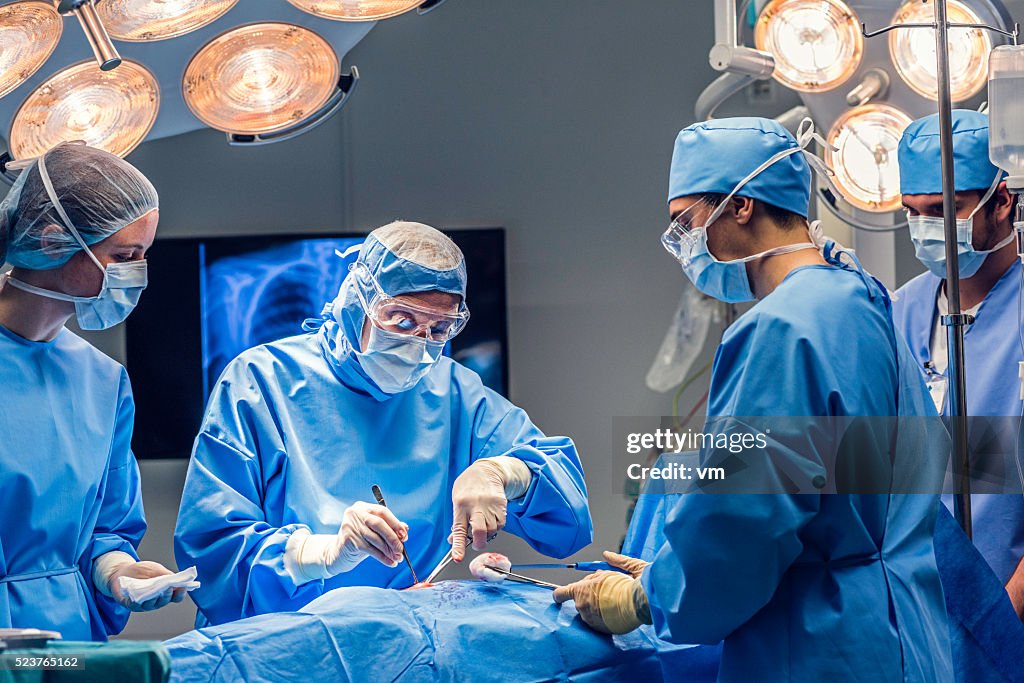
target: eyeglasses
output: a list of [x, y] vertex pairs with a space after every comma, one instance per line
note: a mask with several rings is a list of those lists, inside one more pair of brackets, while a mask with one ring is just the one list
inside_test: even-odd
[[349, 267], [356, 280], [356, 292], [363, 310], [373, 323], [383, 330], [412, 336], [423, 337], [430, 341], [449, 341], [459, 334], [465, 327], [470, 316], [469, 312], [464, 303], [460, 303], [458, 312], [452, 313], [413, 303], [405, 299], [398, 299], [387, 294], [365, 265], [357, 262]]

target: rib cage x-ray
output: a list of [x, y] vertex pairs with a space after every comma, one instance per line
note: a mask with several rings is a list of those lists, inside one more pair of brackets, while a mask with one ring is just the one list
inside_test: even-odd
[[335, 253], [362, 242], [362, 238], [334, 238], [330, 239], [309, 239], [262, 249], [245, 254], [208, 259], [206, 248], [201, 255], [203, 338], [203, 358], [206, 395], [228, 362], [248, 348], [300, 333], [303, 320], [319, 315], [324, 303], [334, 298], [347, 272], [347, 264], [356, 258], [355, 252], [343, 262]]

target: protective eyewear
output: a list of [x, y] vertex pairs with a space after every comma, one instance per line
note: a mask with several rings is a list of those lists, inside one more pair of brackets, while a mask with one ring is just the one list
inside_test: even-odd
[[449, 341], [459, 334], [465, 327], [470, 317], [468, 309], [462, 303], [456, 313], [439, 310], [388, 295], [364, 264], [358, 262], [349, 267], [356, 280], [356, 292], [364, 312], [377, 327], [389, 332], [425, 338], [430, 341]]
[[[693, 248], [697, 245], [699, 238], [694, 232], [696, 228], [703, 227], [703, 224], [693, 225], [698, 213], [709, 215], [717, 208], [703, 199], [696, 202], [677, 214], [661, 237], [662, 245], [681, 263], [686, 266]], [[697, 210], [701, 208], [705, 209], [702, 213]]]

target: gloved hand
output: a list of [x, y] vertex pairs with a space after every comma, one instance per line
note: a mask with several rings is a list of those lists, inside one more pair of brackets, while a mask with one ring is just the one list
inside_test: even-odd
[[615, 571], [597, 571], [578, 582], [557, 588], [553, 593], [554, 602], [561, 604], [572, 599], [583, 621], [596, 630], [605, 633], [616, 634], [627, 633], [646, 623], [651, 623], [650, 612], [646, 594], [639, 579], [630, 577]]
[[170, 570], [158, 563], [150, 561], [137, 561], [125, 554], [120, 554], [129, 560], [109, 567], [106, 580], [106, 590], [102, 591], [123, 606], [134, 612], [149, 611], [159, 609], [172, 602], [182, 602], [187, 592], [186, 588], [177, 588], [171, 589], [151, 599], [141, 603], [133, 602], [121, 588], [119, 578], [124, 577], [145, 580], [173, 574]]
[[331, 576], [353, 569], [367, 557], [372, 557], [390, 567], [396, 567], [403, 559], [404, 542], [408, 537], [408, 526], [400, 521], [389, 509], [383, 506], [360, 501], [355, 503], [345, 511], [342, 524], [337, 535], [336, 543], [326, 549], [323, 560], [327, 572]]
[[505, 526], [507, 501], [503, 473], [500, 467], [486, 459], [479, 459], [468, 468], [455, 481], [452, 494], [453, 510], [453, 526], [449, 540], [452, 545], [452, 557], [457, 562], [464, 560], [469, 527], [472, 527], [473, 547], [477, 550], [483, 550], [488, 542]]
[[637, 558], [634, 558], [610, 551], [604, 551], [603, 556], [606, 562], [613, 566], [624, 570], [630, 574], [633, 578], [639, 578], [644, 570], [650, 563]]

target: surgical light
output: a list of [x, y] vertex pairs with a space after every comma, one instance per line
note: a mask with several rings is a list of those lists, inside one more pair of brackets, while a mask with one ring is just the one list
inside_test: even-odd
[[308, 13], [324, 18], [343, 21], [374, 21], [393, 17], [410, 11], [422, 5], [427, 4], [424, 0], [287, 0], [294, 6]]
[[829, 90], [843, 83], [857, 70], [862, 58], [864, 46], [860, 24], [852, 10], [839, 0], [771, 0], [762, 12], [755, 28], [755, 44], [758, 49], [770, 53], [775, 59], [774, 77], [785, 85], [801, 92], [819, 92]]
[[[891, 57], [899, 74], [914, 91], [928, 99], [935, 100], [938, 94], [935, 30], [925, 28], [904, 29], [890, 32], [889, 45]], [[952, 27], [948, 34], [951, 99], [955, 102], [967, 100], [981, 90], [986, 84], [988, 55], [992, 48], [992, 41], [987, 31], [975, 28]], [[912, 0], [899, 8], [891, 24], [934, 24], [934, 1]], [[947, 0], [947, 14], [950, 22], [965, 24], [981, 24], [983, 19], [965, 4], [956, 0]]]
[[223, 15], [236, 4], [237, 0], [103, 0], [96, 5], [96, 10], [111, 36], [122, 41], [154, 41], [179, 36], [198, 29], [211, 23]]
[[0, 7], [0, 53], [0, 97], [5, 96], [27, 80], [49, 57], [58, 44], [62, 31], [63, 21], [51, 2], [25, 0]]
[[828, 142], [839, 151], [826, 150], [826, 160], [836, 174], [834, 180], [845, 201], [856, 208], [875, 213], [889, 212], [898, 209], [901, 203], [897, 149], [902, 134], [912, 119], [904, 112], [890, 105], [873, 103], [850, 109], [839, 118], [829, 132]]
[[233, 29], [213, 39], [198, 51], [186, 68], [183, 84], [183, 96], [190, 110], [206, 125], [230, 134], [253, 135], [272, 133], [293, 127], [314, 116], [329, 102], [338, 89], [340, 74], [339, 60], [328, 42], [309, 29], [285, 23], [257, 23]]
[[123, 157], [141, 143], [153, 125], [159, 108], [159, 86], [153, 75], [143, 65], [127, 60], [113, 71], [102, 71], [91, 61], [79, 63], [61, 71], [40, 85], [25, 101], [14, 116], [9, 136], [10, 154], [13, 159], [25, 159], [39, 156], [60, 142], [79, 140]]

